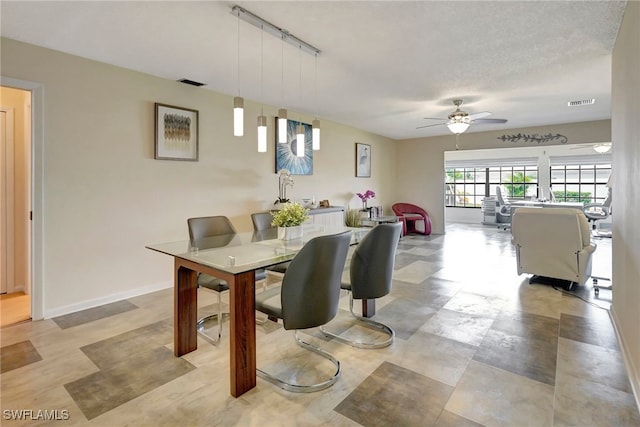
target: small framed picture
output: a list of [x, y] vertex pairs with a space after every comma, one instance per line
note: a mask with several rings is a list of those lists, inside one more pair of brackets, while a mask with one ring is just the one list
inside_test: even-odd
[[155, 103], [155, 145], [154, 158], [162, 160], [173, 160], [198, 161], [198, 111], [190, 109], [157, 103]]
[[369, 144], [355, 143], [355, 171], [356, 169], [355, 177], [371, 177], [371, 147]]

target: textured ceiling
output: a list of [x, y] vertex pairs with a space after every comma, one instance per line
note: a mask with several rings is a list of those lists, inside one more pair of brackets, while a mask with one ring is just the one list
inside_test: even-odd
[[[448, 134], [446, 126], [415, 128], [430, 123], [423, 117], [444, 117], [454, 110], [452, 99], [465, 99], [463, 109], [471, 113], [486, 111], [509, 122], [501, 125], [472, 125], [468, 132], [585, 121], [610, 118], [611, 55], [626, 3], [615, 1], [436, 1], [278, 2], [265, 1], [249, 2], [136, 2], [124, 1], [102, 2], [15, 2], [3, 0], [0, 4], [2, 36], [171, 79], [187, 78], [208, 84], [202, 88], [235, 96], [238, 92], [238, 51], [240, 55], [239, 93], [246, 98], [331, 120], [392, 138], [401, 139]], [[241, 21], [238, 49], [238, 19], [229, 11], [236, 3], [322, 50], [318, 59], [264, 33], [264, 88], [260, 86], [261, 36], [259, 29]], [[595, 98], [595, 105], [568, 108], [567, 101]]]

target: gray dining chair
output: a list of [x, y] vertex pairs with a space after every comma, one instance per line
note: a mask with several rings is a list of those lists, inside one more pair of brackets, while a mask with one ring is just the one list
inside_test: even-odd
[[[276, 234], [275, 230], [278, 228], [272, 225], [273, 216], [272, 216], [271, 212], [260, 212], [256, 213], [252, 213], [251, 217], [255, 234], [263, 232], [274, 231], [274, 237]], [[285, 273], [289, 265], [289, 261], [284, 263], [282, 263], [268, 267], [266, 270], [270, 272], [274, 272], [281, 275]]]
[[334, 356], [318, 347], [301, 340], [298, 330], [317, 327], [327, 323], [337, 314], [339, 304], [341, 279], [351, 238], [351, 231], [338, 234], [316, 237], [305, 244], [292, 260], [283, 278], [281, 286], [269, 289], [256, 296], [256, 309], [266, 314], [271, 318], [282, 319], [285, 330], [294, 330], [294, 337], [298, 345], [331, 361], [337, 370], [332, 377], [315, 384], [306, 384], [292, 383], [257, 368], [258, 376], [286, 390], [294, 392], [312, 392], [328, 388], [337, 381], [341, 373], [341, 364]]
[[402, 222], [379, 224], [365, 235], [357, 246], [352, 256], [350, 266], [350, 283], [342, 283], [341, 288], [350, 291], [349, 308], [352, 315], [358, 320], [383, 332], [389, 337], [385, 341], [365, 342], [360, 340], [348, 339], [328, 330], [324, 325], [319, 329], [326, 335], [332, 337], [338, 341], [355, 347], [369, 349], [386, 347], [392, 344], [396, 333], [390, 326], [356, 314], [353, 309], [353, 299], [376, 299], [389, 294], [392, 287], [392, 280], [397, 246], [402, 233]]
[[[191, 248], [208, 249], [214, 241], [217, 247], [225, 244], [218, 239], [211, 239], [218, 236], [223, 237], [235, 235], [236, 231], [230, 220], [225, 216], [209, 216], [190, 218], [187, 221], [189, 233]], [[218, 312], [210, 315], [199, 318], [197, 322], [197, 330], [199, 335], [204, 339], [214, 345], [220, 343], [223, 317], [221, 294], [229, 290], [228, 285], [226, 281], [203, 273], [198, 273], [198, 286], [216, 293], [218, 305]], [[205, 333], [205, 323], [214, 319], [218, 319], [217, 338]]]

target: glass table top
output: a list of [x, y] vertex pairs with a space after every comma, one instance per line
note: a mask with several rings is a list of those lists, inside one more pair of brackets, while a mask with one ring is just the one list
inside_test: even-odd
[[189, 240], [148, 245], [146, 248], [176, 257], [184, 259], [215, 268], [232, 274], [236, 274], [270, 266], [291, 260], [300, 249], [310, 240], [316, 237], [340, 233], [346, 231], [352, 231], [351, 244], [357, 244], [371, 228], [358, 228], [312, 224], [304, 224], [301, 238], [289, 240], [278, 239], [278, 229], [271, 229], [259, 232], [240, 233], [211, 237], [199, 240], [192, 245]]

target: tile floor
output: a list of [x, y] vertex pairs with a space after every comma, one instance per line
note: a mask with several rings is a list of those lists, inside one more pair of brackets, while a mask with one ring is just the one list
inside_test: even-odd
[[[312, 394], [292, 394], [259, 379], [257, 387], [237, 400], [229, 395], [228, 329], [223, 329], [223, 341], [218, 347], [199, 339], [198, 350], [178, 359], [172, 355], [172, 290], [168, 289], [49, 320], [19, 324], [1, 329], [1, 393], [2, 425], [135, 426], [581, 426], [640, 426], [640, 419], [608, 312], [612, 292], [604, 289], [595, 299], [590, 282], [566, 295], [549, 285], [529, 284], [526, 276], [517, 277], [510, 233], [483, 226], [451, 224], [445, 236], [404, 236], [399, 245], [392, 294], [378, 301], [376, 319], [394, 327], [397, 341], [389, 348], [363, 351], [327, 339], [317, 330], [306, 331], [306, 337], [334, 354], [342, 362], [343, 374], [332, 388]], [[304, 382], [331, 373], [331, 366], [295, 345], [292, 333], [271, 322], [257, 326], [258, 366], [273, 373], [284, 373], [293, 365], [306, 371], [288, 371]], [[348, 334], [367, 334], [375, 338], [376, 333], [351, 321], [348, 315], [348, 296], [343, 295], [340, 312], [330, 327]], [[602, 239], [596, 252], [594, 275], [610, 277], [610, 240]], [[199, 303], [201, 310], [214, 310], [215, 296], [201, 291]], [[23, 420], [8, 419], [22, 409]], [[47, 422], [41, 410], [59, 419]]]

